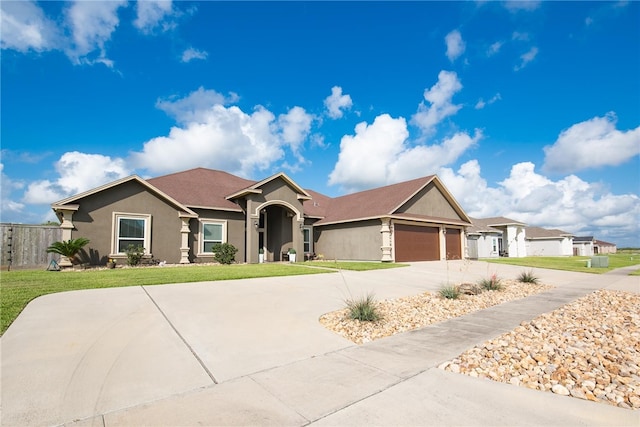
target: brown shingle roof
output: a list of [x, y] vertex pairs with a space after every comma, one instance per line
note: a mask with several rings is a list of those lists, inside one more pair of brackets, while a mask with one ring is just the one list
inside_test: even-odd
[[527, 239], [555, 238], [561, 238], [565, 237], [572, 236], [572, 234], [558, 229], [546, 229], [539, 227], [525, 227], [525, 235]]
[[170, 174], [146, 180], [151, 184], [183, 204], [190, 207], [203, 207], [230, 210], [241, 210], [238, 206], [224, 197], [228, 195], [253, 185], [256, 181], [247, 180], [225, 172], [203, 168], [196, 168], [187, 171]]
[[435, 178], [435, 174], [425, 177], [364, 191], [330, 199], [330, 209], [325, 212], [325, 218], [317, 222], [318, 225], [339, 222], [371, 218], [376, 218], [391, 214]]
[[468, 234], [488, 233], [495, 232], [500, 233], [503, 231], [493, 227], [509, 225], [526, 225], [523, 223], [509, 218], [503, 217], [491, 217], [489, 218], [471, 218], [472, 226], [467, 229]]

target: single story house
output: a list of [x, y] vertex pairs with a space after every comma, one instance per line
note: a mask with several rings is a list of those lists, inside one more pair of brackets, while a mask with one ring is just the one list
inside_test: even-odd
[[607, 242], [600, 240], [596, 239], [594, 245], [594, 254], [606, 254], [615, 253], [617, 252], [617, 248], [616, 244]]
[[472, 225], [467, 229], [466, 236], [468, 251], [468, 257], [472, 259], [498, 257], [502, 256], [507, 257], [526, 257], [525, 236], [525, 224], [518, 221], [503, 217], [493, 217], [491, 218], [471, 218]]
[[290, 248], [301, 254], [323, 254], [326, 259], [388, 261], [409, 261], [461, 259], [465, 252], [465, 228], [471, 225], [471, 220], [439, 179], [434, 175], [334, 198], [301, 187], [283, 172], [258, 181], [248, 180], [222, 171], [198, 168], [145, 180], [135, 174], [51, 204], [60, 221], [64, 240], [80, 237], [91, 239], [84, 252], [85, 261], [95, 265], [105, 264], [109, 258], [125, 261], [125, 249], [131, 244], [143, 246], [146, 257], [171, 263], [192, 263], [213, 261], [213, 244], [228, 242], [238, 249], [237, 262], [257, 263], [261, 251], [266, 261], [282, 261]]
[[526, 227], [525, 231], [526, 249], [528, 256], [571, 256], [573, 253], [573, 234], [557, 229], [546, 229], [539, 227]]
[[593, 256], [595, 252], [594, 249], [595, 244], [595, 240], [593, 236], [583, 236], [579, 237], [573, 237], [573, 256]]

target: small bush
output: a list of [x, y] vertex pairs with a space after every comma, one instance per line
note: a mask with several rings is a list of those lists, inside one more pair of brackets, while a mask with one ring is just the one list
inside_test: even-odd
[[539, 278], [534, 275], [533, 270], [528, 270], [530, 271], [525, 271], [521, 272], [517, 279], [518, 281], [523, 283], [538, 284], [539, 282]]
[[460, 295], [458, 288], [455, 286], [447, 285], [443, 285], [439, 290], [439, 294], [442, 298], [449, 299], [457, 299]]
[[129, 244], [125, 251], [127, 258], [127, 262], [129, 266], [137, 266], [140, 262], [144, 255], [144, 249], [141, 245], [137, 245]]
[[482, 279], [478, 282], [479, 286], [486, 290], [496, 290], [498, 291], [503, 289], [503, 286], [500, 278], [498, 278], [496, 274], [494, 274], [488, 278]]
[[227, 243], [218, 243], [212, 246], [212, 250], [214, 253], [214, 259], [221, 264], [229, 265], [235, 262], [235, 254], [237, 253], [238, 249], [231, 244]]
[[374, 295], [370, 294], [365, 297], [358, 299], [351, 299], [346, 301], [346, 306], [349, 312], [349, 317], [356, 320], [373, 322], [379, 320], [381, 317], [377, 310]]

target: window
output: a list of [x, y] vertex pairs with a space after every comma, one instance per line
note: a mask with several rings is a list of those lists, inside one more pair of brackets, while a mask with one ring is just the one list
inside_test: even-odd
[[202, 222], [200, 234], [201, 238], [201, 253], [213, 253], [213, 246], [218, 243], [224, 243], [226, 240], [226, 223], [222, 222]]
[[311, 253], [313, 252], [312, 229], [310, 228], [305, 228], [307, 227], [303, 228], [303, 249], [304, 253]]
[[151, 215], [130, 214], [114, 213], [114, 221], [113, 225], [114, 233], [114, 239], [112, 249], [112, 254], [124, 254], [129, 245], [138, 246], [142, 246], [145, 250], [145, 254], [150, 254], [150, 239]]

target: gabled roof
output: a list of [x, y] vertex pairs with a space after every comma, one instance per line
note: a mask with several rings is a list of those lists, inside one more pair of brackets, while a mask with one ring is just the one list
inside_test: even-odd
[[616, 244], [599, 240], [596, 239], [595, 242], [596, 245], [601, 246], [616, 246]]
[[572, 237], [573, 234], [557, 229], [546, 229], [539, 227], [525, 227], [525, 238], [529, 240], [542, 239], [561, 239], [567, 237]]
[[130, 181], [134, 181], [145, 187], [150, 191], [173, 205], [180, 210], [191, 216], [197, 216], [192, 210], [171, 195], [165, 192], [161, 189], [153, 185], [136, 175], [132, 175], [127, 177], [119, 179], [103, 185], [56, 202], [51, 205], [55, 211], [64, 207], [70, 206], [77, 209], [77, 205], [73, 205], [73, 203], [84, 198], [108, 189], [112, 188]]
[[[471, 222], [457, 202], [441, 183], [437, 176], [431, 175], [425, 177], [363, 191], [331, 199], [329, 203], [329, 208], [324, 212], [326, 216], [315, 224], [322, 225], [378, 218], [387, 216], [404, 217], [428, 221], [445, 222], [467, 225]], [[433, 218], [421, 215], [405, 214], [407, 213], [397, 214], [395, 212], [399, 209], [432, 181], [464, 221], [439, 218]]]
[[249, 186], [226, 196], [226, 200], [232, 200], [246, 195], [252, 193], [262, 193], [261, 187], [267, 183], [279, 179], [284, 180], [292, 189], [298, 193], [298, 199], [303, 200], [310, 200], [311, 196], [303, 189], [284, 173], [281, 172], [258, 182], [256, 182]]
[[255, 184], [255, 182], [221, 171], [202, 168], [193, 169], [149, 179], [148, 182], [187, 206], [194, 208], [209, 208], [234, 211], [242, 211], [239, 206], [226, 198], [226, 196]]
[[578, 237], [574, 237], [574, 243], [581, 242], [591, 242], [595, 241], [595, 240], [593, 236], [582, 236]]
[[489, 218], [471, 218], [472, 226], [467, 229], [467, 234], [494, 233], [502, 233], [502, 230], [494, 227], [500, 227], [512, 225], [519, 226], [523, 226], [526, 224], [509, 218], [503, 217], [491, 217]]
[[328, 210], [333, 199], [327, 196], [312, 190], [306, 189], [305, 191], [311, 196], [310, 200], [304, 202], [304, 216], [311, 218], [324, 218], [327, 214]]

